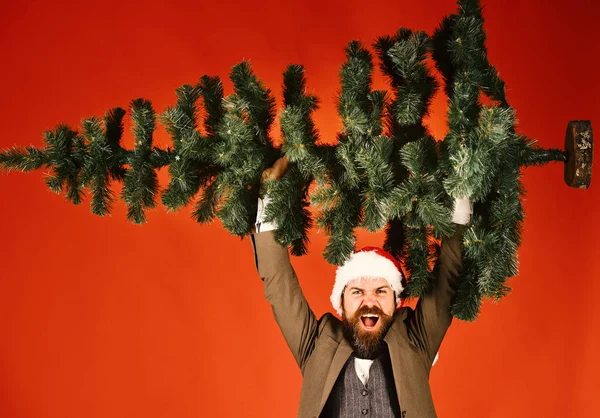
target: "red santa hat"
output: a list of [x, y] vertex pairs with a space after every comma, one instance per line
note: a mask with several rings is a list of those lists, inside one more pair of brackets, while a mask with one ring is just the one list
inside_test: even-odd
[[405, 282], [402, 274], [400, 265], [394, 257], [383, 249], [376, 247], [366, 247], [353, 253], [345, 263], [336, 269], [336, 278], [330, 299], [334, 309], [341, 317], [342, 313], [341, 298], [344, 289], [351, 280], [363, 278], [368, 279], [373, 279], [382, 278], [386, 280], [396, 295], [396, 303], [399, 308], [402, 303], [399, 295], [403, 291]]

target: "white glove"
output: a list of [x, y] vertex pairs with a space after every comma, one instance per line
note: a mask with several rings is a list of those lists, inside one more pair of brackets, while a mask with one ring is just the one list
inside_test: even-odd
[[466, 225], [469, 223], [471, 214], [473, 213], [473, 205], [471, 201], [467, 198], [457, 198], [454, 202], [454, 210], [452, 218], [452, 222], [457, 224]]
[[266, 222], [264, 221], [266, 214], [265, 209], [271, 200], [269, 196], [265, 195], [262, 199], [259, 196], [258, 203], [257, 215], [255, 225], [255, 229], [257, 233], [264, 232], [277, 229], [277, 226], [275, 222]]

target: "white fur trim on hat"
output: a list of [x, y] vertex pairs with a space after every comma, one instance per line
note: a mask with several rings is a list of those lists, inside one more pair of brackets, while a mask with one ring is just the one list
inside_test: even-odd
[[334, 309], [340, 316], [342, 315], [341, 296], [346, 286], [351, 280], [363, 278], [370, 279], [383, 278], [387, 280], [391, 288], [396, 294], [397, 302], [400, 301], [399, 296], [404, 288], [402, 285], [402, 275], [394, 263], [390, 260], [374, 251], [360, 251], [352, 254], [348, 260], [341, 266], [337, 268], [335, 282], [330, 299]]

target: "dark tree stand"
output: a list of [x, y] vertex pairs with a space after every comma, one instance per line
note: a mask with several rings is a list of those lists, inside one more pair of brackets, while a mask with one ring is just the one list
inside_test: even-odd
[[592, 176], [593, 150], [593, 131], [590, 121], [581, 120], [579, 121], [570, 121], [567, 127], [565, 139], [565, 153], [566, 157], [564, 175], [565, 182], [571, 187], [582, 188], [589, 188]]

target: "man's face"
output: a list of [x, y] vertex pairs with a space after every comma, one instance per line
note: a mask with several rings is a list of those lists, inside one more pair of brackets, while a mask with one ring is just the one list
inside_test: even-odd
[[342, 319], [346, 336], [352, 343], [357, 355], [363, 358], [371, 358], [379, 354], [385, 334], [391, 325], [396, 304], [394, 293], [386, 279], [381, 278], [371, 279], [360, 278], [350, 281], [343, 292], [343, 312]]

